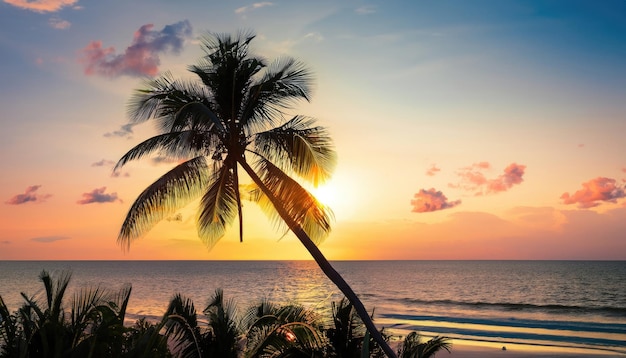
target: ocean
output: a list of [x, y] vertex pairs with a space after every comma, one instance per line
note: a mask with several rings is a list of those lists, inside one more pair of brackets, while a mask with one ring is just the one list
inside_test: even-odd
[[[402, 336], [411, 331], [418, 331], [425, 337], [438, 335], [452, 338], [456, 341], [493, 342], [504, 345], [517, 344], [589, 349], [621, 356], [626, 354], [626, 261], [337, 261], [332, 264], [343, 276], [374, 315], [375, 323], [393, 335]], [[0, 261], [0, 295], [11, 310], [17, 309], [22, 303], [21, 292], [31, 295], [41, 294], [43, 286], [37, 278], [42, 269], [55, 274], [64, 270], [72, 272], [70, 292], [80, 287], [102, 286], [111, 289], [121, 288], [125, 284], [132, 284], [132, 290], [127, 317], [133, 320], [144, 317], [158, 321], [174, 294], [179, 293], [193, 300], [200, 312], [217, 288], [223, 289], [226, 298], [231, 298], [243, 309], [265, 298], [278, 303], [299, 302], [322, 312], [330, 312], [332, 302], [340, 299], [341, 295], [313, 261]]]

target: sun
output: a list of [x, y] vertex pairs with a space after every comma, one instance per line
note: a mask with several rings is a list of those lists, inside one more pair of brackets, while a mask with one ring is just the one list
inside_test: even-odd
[[356, 191], [355, 183], [343, 180], [339, 177], [333, 177], [331, 180], [324, 184], [317, 187], [306, 187], [316, 198], [319, 202], [329, 207], [333, 212], [336, 220], [343, 220], [353, 216], [357, 204], [356, 202], [357, 196], [355, 195]]

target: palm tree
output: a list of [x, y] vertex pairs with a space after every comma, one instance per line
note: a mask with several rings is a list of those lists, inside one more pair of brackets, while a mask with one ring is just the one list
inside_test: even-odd
[[437, 336], [423, 343], [420, 336], [417, 332], [410, 332], [404, 340], [400, 348], [398, 356], [401, 358], [432, 358], [438, 351], [445, 350], [449, 352], [452, 344], [448, 338]]
[[[131, 207], [121, 227], [118, 242], [127, 250], [131, 242], [146, 233], [159, 221], [171, 215], [195, 199], [200, 198], [197, 226], [199, 236], [210, 250], [224, 234], [226, 229], [238, 216], [240, 240], [243, 240], [242, 198], [256, 201], [277, 224], [284, 223], [302, 243], [322, 270], [351, 302], [373, 337], [391, 358], [396, 354], [384, 341], [358, 297], [342, 277], [331, 265], [317, 246], [330, 231], [331, 211], [300, 185], [294, 177], [317, 185], [329, 178], [336, 162], [336, 155], [328, 131], [315, 123], [314, 119], [302, 116], [286, 117], [286, 112], [297, 100], [310, 100], [312, 74], [302, 63], [291, 58], [282, 58], [271, 63], [250, 54], [250, 44], [255, 36], [250, 33], [240, 33], [235, 37], [225, 34], [206, 35], [202, 39], [202, 47], [206, 54], [196, 65], [190, 66], [189, 70], [198, 77], [199, 81], [174, 80], [169, 73], [147, 83], [147, 88], [138, 91], [131, 100], [129, 114], [131, 122], [138, 123], [153, 119], [160, 125], [161, 133], [140, 143], [120, 158], [114, 171], [134, 160], [156, 153], [183, 161], [158, 179], [141, 193]], [[253, 182], [248, 186], [240, 185], [240, 167]]]
[[[374, 342], [370, 342], [370, 337], [364, 326], [362, 321], [356, 312], [352, 304], [343, 297], [338, 303], [332, 302], [332, 325], [325, 331], [335, 355], [343, 358], [360, 357], [366, 354], [370, 357], [383, 357], [384, 355], [379, 346]], [[389, 338], [381, 331], [385, 341]]]
[[250, 358], [279, 357], [285, 358], [290, 357], [325, 357], [324, 352], [326, 345], [322, 332], [323, 327], [320, 317], [313, 311], [299, 304], [290, 304], [278, 306], [264, 299], [259, 305], [251, 307], [243, 317], [243, 325], [246, 329], [246, 342], [245, 357]]
[[45, 269], [39, 277], [44, 286], [43, 300], [22, 293], [25, 303], [13, 315], [9, 315], [8, 309], [0, 296], [0, 357], [118, 357], [126, 348], [130, 348], [126, 339], [126, 329], [123, 324], [131, 290], [129, 286], [123, 287], [118, 293], [111, 293], [98, 287], [77, 290], [70, 302], [71, 312], [65, 311], [64, 300], [71, 276], [70, 272], [64, 272], [54, 279]]

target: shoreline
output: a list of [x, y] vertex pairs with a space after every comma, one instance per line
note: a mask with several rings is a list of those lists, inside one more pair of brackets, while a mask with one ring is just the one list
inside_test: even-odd
[[[626, 353], [621, 353], [608, 350], [587, 348], [568, 347], [540, 345], [514, 344], [495, 342], [487, 342], [471, 341], [452, 339], [453, 342], [450, 353], [444, 351], [437, 353], [436, 357], [463, 358], [477, 358], [481, 357], [492, 358], [570, 358], [578, 357], [597, 358], [626, 357]], [[502, 350], [504, 346], [507, 350]]]

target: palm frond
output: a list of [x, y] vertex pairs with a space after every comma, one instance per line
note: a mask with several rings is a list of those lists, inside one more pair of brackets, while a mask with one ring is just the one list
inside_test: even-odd
[[92, 288], [82, 288], [74, 294], [72, 301], [71, 308], [70, 320], [72, 327], [78, 327], [83, 328], [87, 326], [88, 322], [88, 318], [93, 310], [99, 305], [103, 303], [107, 294], [106, 291], [99, 286]]
[[200, 357], [201, 355], [199, 344], [200, 333], [198, 325], [197, 314], [193, 303], [191, 299], [182, 297], [180, 294], [176, 294], [172, 299], [164, 316], [163, 321], [165, 322], [166, 332], [173, 350], [179, 357]]
[[208, 185], [211, 171], [204, 157], [196, 157], [180, 164], [161, 177], [140, 194], [131, 207], [125, 219], [118, 237], [118, 243], [129, 249], [131, 241], [141, 236], [162, 219], [172, 214], [179, 208], [201, 195]]
[[[229, 165], [225, 164], [217, 171], [216, 171], [210, 181], [210, 185], [201, 200], [201, 207], [198, 218], [198, 234], [209, 250], [225, 235], [226, 225], [231, 223], [237, 214], [238, 201], [235, 188], [236, 184], [232, 170]], [[227, 158], [224, 163], [231, 161]]]
[[249, 44], [255, 35], [251, 33], [240, 33], [236, 38], [228, 34], [208, 34], [201, 38], [203, 48], [207, 55], [195, 65], [189, 67], [190, 71], [196, 74], [211, 91], [216, 104], [215, 110], [225, 123], [235, 124], [240, 111], [240, 104], [255, 75], [265, 66], [261, 59], [249, 55]]
[[56, 279], [56, 281], [46, 270], [42, 270], [39, 277], [44, 285], [47, 304], [48, 318], [55, 321], [60, 322], [63, 320], [63, 311], [62, 307], [63, 299], [71, 278], [71, 273], [67, 271], [62, 271]]
[[[309, 192], [305, 189], [296, 181], [266, 159], [261, 157], [256, 164], [257, 170], [263, 183], [270, 192], [275, 196], [278, 201], [277, 205], [281, 205], [289, 217], [293, 219], [307, 234], [316, 244], [321, 243], [330, 233], [333, 216], [332, 210], [328, 207], [322, 204]], [[277, 228], [284, 228], [285, 223], [271, 201], [263, 192], [259, 187], [253, 190], [251, 197], [253, 201], [257, 202], [266, 214], [270, 218]]]
[[291, 349], [304, 350], [313, 350], [322, 348], [324, 341], [319, 329], [319, 319], [315, 312], [301, 305], [291, 304], [279, 307], [267, 302], [263, 302], [257, 306], [253, 307], [249, 312], [250, 325], [247, 332], [249, 356], [277, 356]]
[[315, 126], [315, 119], [302, 116], [296, 116], [283, 125], [265, 132], [257, 133], [254, 137], [255, 150], [263, 156], [284, 170], [289, 169], [304, 179], [316, 186], [330, 178], [335, 167], [337, 156], [330, 135], [325, 127]]
[[243, 124], [255, 131], [274, 126], [285, 110], [292, 108], [293, 104], [303, 99], [309, 102], [310, 98], [313, 78], [311, 71], [301, 62], [289, 57], [284, 57], [276, 60], [268, 66], [262, 78], [250, 86], [242, 110], [241, 116]]
[[152, 137], [135, 146], [122, 156], [112, 171], [118, 170], [130, 161], [137, 160], [156, 152], [160, 152], [172, 158], [183, 158], [191, 156], [196, 156], [209, 155], [214, 148], [220, 143], [218, 138], [210, 133], [194, 130], [187, 130], [179, 132], [169, 132]]
[[193, 82], [187, 82], [174, 79], [171, 73], [167, 72], [160, 77], [144, 82], [144, 88], [137, 90], [131, 98], [128, 105], [127, 113], [131, 123], [141, 123], [152, 118], [166, 120], [161, 126], [169, 131], [171, 126], [167, 127], [167, 122], [172, 120], [178, 111], [185, 105], [189, 103], [198, 102], [206, 103], [210, 97], [210, 93], [204, 87]]
[[192, 102], [185, 105], [179, 109], [172, 124], [172, 130], [184, 129], [185, 128], [197, 129], [206, 132], [210, 132], [214, 126], [219, 137], [223, 137], [225, 133], [225, 129], [222, 122], [212, 110], [203, 103], [199, 102]]

